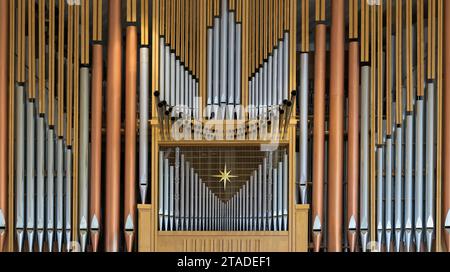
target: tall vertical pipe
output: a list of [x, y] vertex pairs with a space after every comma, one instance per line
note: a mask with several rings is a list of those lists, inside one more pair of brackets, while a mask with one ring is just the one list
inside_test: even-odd
[[9, 19], [9, 1], [2, 1], [0, 4], [0, 110], [0, 186], [0, 252], [3, 252], [6, 235], [7, 219], [8, 215], [7, 211], [8, 207], [7, 205], [8, 179], [8, 132], [8, 67], [9, 66], [8, 59]]
[[395, 73], [396, 77], [396, 109], [395, 156], [395, 206], [394, 210], [395, 218], [395, 249], [398, 253], [401, 249], [403, 230], [403, 204], [402, 200], [403, 196], [403, 156], [402, 154], [403, 148], [402, 144], [403, 140], [403, 97], [403, 93], [402, 44], [403, 38], [402, 33], [403, 29], [402, 4], [402, 0], [397, 0], [396, 3], [396, 39], [395, 43], [396, 47], [395, 51], [396, 61], [395, 60], [396, 69]]
[[332, 2], [331, 43], [330, 83], [330, 142], [329, 165], [329, 182], [329, 199], [328, 204], [329, 218], [328, 231], [329, 235], [328, 248], [330, 252], [340, 252], [342, 249], [342, 226], [343, 204], [343, 163], [344, 111], [344, 38], [344, 0], [335, 0]]
[[433, 242], [436, 224], [435, 223], [435, 169], [436, 164], [435, 151], [436, 124], [435, 103], [436, 57], [436, 1], [428, 1], [428, 28], [428, 51], [427, 80], [425, 100], [426, 108], [426, 135], [425, 141], [426, 145], [425, 166], [425, 215], [424, 220], [425, 226], [425, 239], [427, 251], [431, 252], [433, 248]]
[[63, 208], [64, 198], [64, 182], [63, 178], [64, 164], [63, 146], [64, 128], [64, 57], [64, 30], [65, 21], [64, 17], [65, 11], [65, 0], [59, 0], [58, 10], [59, 8], [58, 17], [58, 64], [57, 95], [58, 99], [56, 131], [57, 136], [56, 149], [56, 191], [55, 201], [56, 211], [55, 215], [56, 229], [56, 239], [58, 252], [62, 252], [64, 220], [63, 216], [64, 214]]
[[31, 253], [33, 250], [34, 243], [35, 223], [35, 183], [34, 179], [35, 169], [34, 167], [35, 163], [34, 157], [35, 155], [34, 151], [35, 135], [35, 127], [34, 104], [33, 100], [29, 99], [26, 103], [26, 120], [27, 126], [26, 133], [26, 174], [27, 186], [26, 190], [27, 194], [27, 203], [26, 208], [27, 224], [26, 228], [27, 228], [28, 249]]
[[91, 146], [90, 169], [90, 229], [92, 248], [95, 253], [98, 249], [98, 245], [102, 220], [101, 211], [101, 181], [102, 169], [101, 171], [102, 159], [102, 97], [103, 75], [103, 45], [100, 43], [95, 43], [92, 47], [92, 93], [91, 132]]
[[[448, 139], [450, 136], [450, 50], [444, 50], [443, 69], [444, 69], [443, 102], [443, 123], [444, 121], [443, 139]], [[442, 211], [443, 211], [444, 233], [444, 239], [447, 252], [450, 252], [450, 171], [444, 170], [443, 173], [443, 194], [442, 198], [443, 202]], [[444, 12], [443, 16], [444, 20], [443, 24], [444, 34], [444, 49], [450, 47], [450, 4], [448, 1], [444, 1]], [[443, 141], [443, 169], [450, 169], [450, 141]]]
[[406, 3], [406, 113], [405, 142], [405, 194], [404, 198], [405, 204], [405, 236], [406, 252], [411, 250], [413, 223], [413, 159], [413, 116], [414, 112], [413, 105], [413, 70], [412, 37], [413, 33], [412, 26], [413, 28], [412, 15], [412, 0], [407, 0]]
[[16, 218], [15, 222], [17, 246], [18, 252], [22, 251], [25, 227], [25, 169], [24, 165], [25, 149], [25, 94], [24, 85], [18, 85], [16, 89], [15, 99], [16, 107], [16, 132], [15, 130], [16, 138], [15, 150], [16, 160], [15, 164], [16, 166], [15, 182], [16, 194], [16, 200], [15, 204]]
[[360, 101], [359, 88], [359, 41], [351, 41], [349, 44], [349, 77], [348, 82], [349, 86], [348, 111], [348, 158], [347, 173], [348, 177], [347, 206], [347, 227], [350, 250], [352, 252], [356, 251], [357, 233], [359, 222], [358, 212], [359, 186], [359, 118], [360, 110], [359, 105]]
[[[145, 204], [148, 187], [148, 130], [149, 108], [149, 93], [148, 95], [149, 89], [149, 48], [144, 46], [140, 48], [140, 79], [139, 102], [139, 115], [140, 113], [139, 134], [139, 185], [140, 191], [141, 203]], [[160, 57], [161, 62], [164, 57]], [[159, 83], [164, 82], [162, 79]], [[162, 44], [161, 49], [164, 48]]]
[[79, 163], [79, 228], [81, 251], [86, 251], [86, 246], [88, 239], [88, 213], [89, 208], [88, 204], [89, 198], [89, 128], [89, 69], [87, 66], [83, 66], [80, 70], [80, 128]]
[[108, 14], [109, 18], [108, 23], [108, 47], [107, 70], [107, 102], [106, 147], [106, 204], [105, 249], [108, 252], [117, 252], [119, 249], [120, 194], [120, 156], [121, 103], [121, 65], [122, 61], [121, 26], [121, 0], [111, 0], [108, 4]]
[[309, 109], [308, 104], [309, 104], [308, 91], [309, 74], [308, 73], [308, 61], [309, 63], [308, 53], [301, 53], [300, 60], [301, 64], [300, 71], [301, 69], [300, 86], [300, 170], [300, 198], [302, 204], [306, 204], [308, 200], [307, 199], [308, 159], [308, 113]]
[[131, 252], [133, 247], [135, 218], [135, 211], [136, 201], [135, 197], [136, 179], [136, 164], [135, 160], [136, 156], [136, 102], [137, 60], [137, 33], [136, 26], [130, 26], [127, 27], [126, 36], [126, 73], [125, 77], [126, 85], [126, 93], [125, 132], [125, 168], [124, 205], [124, 228], [126, 248], [128, 252]]
[[425, 113], [424, 104], [424, 79], [425, 81], [424, 72], [424, 66], [423, 62], [425, 62], [424, 53], [424, 38], [425, 40], [424, 31], [424, 0], [416, 0], [416, 11], [417, 17], [416, 30], [417, 44], [416, 48], [417, 52], [417, 65], [416, 69], [417, 73], [416, 82], [417, 95], [416, 108], [416, 120], [415, 125], [416, 129], [415, 158], [415, 184], [414, 209], [415, 213], [414, 216], [416, 252], [420, 252], [422, 246], [423, 224], [423, 217], [424, 211], [423, 207], [424, 195], [424, 184], [423, 180], [424, 176], [424, 162], [423, 158], [424, 140], [424, 111]]
[[385, 184], [386, 188], [384, 196], [385, 198], [385, 233], [386, 251], [390, 253], [392, 244], [392, 216], [393, 214], [392, 205], [392, 141], [393, 123], [394, 117], [392, 109], [395, 104], [393, 105], [392, 97], [394, 68], [394, 57], [393, 50], [395, 43], [395, 36], [392, 35], [392, 1], [386, 1], [386, 60], [385, 59], [386, 83], [385, 87], [386, 119], [385, 164]]
[[323, 214], [324, 180], [325, 137], [325, 90], [326, 84], [325, 80], [326, 62], [326, 26], [324, 23], [316, 24], [315, 43], [315, 53], [314, 96], [314, 130], [313, 153], [313, 180], [312, 201], [313, 243], [314, 251], [319, 252], [322, 238]]

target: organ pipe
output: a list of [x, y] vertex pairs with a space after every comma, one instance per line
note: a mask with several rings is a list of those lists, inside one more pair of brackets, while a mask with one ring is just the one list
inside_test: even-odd
[[101, 21], [102, 15], [102, 0], [93, 0], [93, 34], [92, 57], [91, 106], [92, 110], [91, 115], [91, 150], [89, 164], [90, 162], [90, 200], [89, 217], [90, 235], [93, 251], [97, 252], [99, 244], [99, 239], [101, 230], [102, 214], [101, 194], [102, 190], [101, 186], [102, 148], [102, 99], [103, 77], [103, 55], [102, 32], [102, 25]]
[[[147, 235], [188, 235], [193, 231], [211, 235], [227, 231], [289, 232], [297, 227], [295, 212], [311, 203], [309, 251], [447, 251], [449, 247], [448, 160], [449, 149], [444, 137], [448, 134], [446, 76], [449, 60], [445, 47], [448, 42], [448, 5], [442, 0], [386, 0], [377, 5], [364, 1], [349, 0], [347, 17], [344, 1], [331, 1], [330, 39], [327, 35], [326, 0], [316, 0], [315, 7], [314, 41], [310, 42], [309, 1], [176, 0], [113, 1], [108, 1], [108, 28], [107, 54], [103, 54], [103, 1], [29, 1], [2, 1], [0, 24], [0, 158], [0, 251], [140, 251]], [[209, 154], [206, 162], [202, 157], [211, 148], [230, 143], [234, 151], [226, 155], [227, 168], [241, 180], [227, 183], [225, 188], [210, 176], [217, 171], [210, 166], [225, 157]], [[141, 228], [143, 211], [156, 211], [155, 233]], [[230, 162], [240, 160], [238, 154], [246, 143], [248, 149], [261, 144], [262, 150], [247, 152], [250, 157], [237, 167]], [[328, 49], [330, 53], [330, 75], [326, 67]], [[274, 151], [268, 142], [280, 144]], [[154, 239], [150, 247], [157, 247], [159, 239]], [[127, 24], [121, 23], [122, 9]], [[346, 26], [349, 40], [343, 40]], [[125, 96], [122, 104], [122, 83]], [[104, 63], [108, 72], [103, 76]], [[103, 83], [107, 93], [103, 98]]]
[[313, 158], [315, 163], [313, 165], [313, 186], [312, 191], [313, 195], [312, 200], [313, 201], [312, 210], [313, 242], [315, 252], [319, 252], [322, 239], [322, 227], [324, 223], [323, 219], [324, 191], [324, 181], [325, 175], [324, 171], [325, 151], [325, 86], [326, 55], [326, 35], [325, 14], [319, 11], [325, 8], [321, 0], [316, 1], [316, 18], [315, 41], [315, 46], [314, 97], [314, 134]]
[[329, 225], [328, 232], [329, 236], [328, 247], [329, 250], [338, 252], [342, 250], [342, 226], [343, 204], [343, 194], [342, 190], [343, 180], [343, 143], [344, 129], [343, 125], [344, 117], [343, 111], [344, 107], [344, 75], [343, 77], [344, 66], [344, 1], [332, 1], [331, 36], [331, 46], [330, 81], [334, 83], [330, 87], [330, 136], [329, 173], [334, 173], [328, 177], [329, 185], [329, 200], [328, 204], [329, 216]]
[[9, 231], [8, 206], [8, 160], [7, 162], [8, 154], [8, 114], [9, 116], [8, 108], [8, 60], [7, 56], [8, 52], [9, 20], [9, 1], [3, 1], [0, 5], [1, 12], [0, 42], [0, 107], [2, 110], [0, 118], [0, 195], [0, 252], [4, 252], [7, 235], [7, 224]]
[[120, 120], [121, 112], [121, 64], [122, 60], [121, 51], [121, 0], [109, 1], [108, 10], [109, 21], [108, 34], [107, 84], [106, 89], [107, 93], [106, 106], [107, 111], [106, 118], [107, 128], [106, 151], [106, 209], [105, 218], [106, 222], [105, 227], [105, 250], [109, 252], [115, 252], [119, 251], [119, 219], [120, 205], [119, 201], [120, 191], [120, 128], [121, 124]]
[[350, 251], [354, 252], [356, 249], [358, 224], [359, 220], [358, 214], [359, 182], [359, 170], [358, 166], [359, 160], [359, 104], [360, 100], [359, 89], [359, 59], [358, 25], [358, 18], [355, 12], [358, 8], [358, 1], [350, 1], [349, 17], [350, 22], [349, 27], [349, 38], [351, 42], [349, 44], [349, 80], [349, 91], [348, 136], [348, 163], [347, 167], [348, 177], [348, 200], [347, 226], [347, 230], [349, 239]]

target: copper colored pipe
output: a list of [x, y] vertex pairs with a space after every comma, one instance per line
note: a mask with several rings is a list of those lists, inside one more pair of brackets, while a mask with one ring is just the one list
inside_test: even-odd
[[325, 133], [325, 86], [326, 80], [325, 76], [326, 70], [326, 24], [319, 24], [316, 26], [315, 45], [315, 53], [314, 98], [314, 130], [313, 153], [313, 157], [314, 161], [313, 166], [313, 177], [312, 199], [313, 203], [312, 208], [313, 229], [317, 219], [319, 223], [320, 230], [317, 229], [313, 231], [313, 245], [316, 252], [320, 251], [321, 240], [322, 236], [323, 215], [324, 177]]
[[328, 228], [328, 250], [331, 252], [342, 252], [342, 228], [343, 206], [343, 172], [344, 116], [344, 38], [345, 40], [344, 22], [345, 18], [344, 13], [344, 0], [332, 0], [331, 12], [332, 16], [331, 29], [330, 55], [331, 59], [330, 64], [330, 123], [329, 150], [329, 170], [328, 181], [329, 191], [328, 209], [329, 213]]
[[108, 252], [119, 252], [120, 229], [120, 186], [121, 136], [120, 132], [121, 126], [121, 66], [122, 61], [121, 26], [121, 0], [111, 0], [108, 4], [108, 23], [107, 80], [106, 93], [107, 91], [106, 134], [106, 192], [105, 237], [105, 250]]
[[0, 4], [0, 224], [4, 219], [5, 225], [0, 225], [0, 252], [3, 252], [4, 244], [6, 240], [7, 201], [8, 199], [7, 192], [8, 172], [8, 164], [7, 160], [8, 152], [8, 144], [7, 140], [8, 134], [8, 76], [8, 46], [9, 38], [8, 34], [9, 24], [9, 18], [8, 14], [9, 10], [9, 1], [1, 1]]
[[[442, 169], [444, 169], [443, 174], [443, 197], [442, 195], [443, 203], [443, 221], [445, 226], [446, 220], [449, 215], [450, 207], [450, 140], [448, 140], [450, 137], [450, 52], [448, 49], [444, 51], [444, 64], [443, 62], [444, 72], [443, 107], [444, 129], [443, 134], [443, 139], [448, 139], [443, 141], [443, 164]], [[448, 1], [444, 1], [444, 27], [443, 25], [444, 33], [444, 49], [450, 47], [450, 4]], [[450, 252], [450, 229], [444, 229], [444, 239], [447, 252]]]
[[360, 83], [359, 73], [360, 69], [359, 64], [359, 42], [353, 41], [349, 43], [349, 76], [348, 81], [349, 99], [348, 136], [348, 163], [347, 167], [348, 177], [347, 220], [348, 235], [349, 239], [350, 251], [354, 252], [356, 248], [358, 223], [359, 221], [358, 215], [359, 187], [359, 104], [360, 100], [359, 91], [359, 81]]
[[91, 166], [90, 197], [91, 239], [93, 251], [97, 253], [98, 247], [101, 217], [101, 171], [102, 149], [102, 93], [103, 71], [103, 46], [100, 44], [94, 44], [92, 47], [92, 86], [91, 133], [91, 158], [90, 162]]
[[125, 235], [126, 248], [128, 252], [132, 252], [134, 233], [134, 229], [136, 200], [135, 196], [136, 166], [136, 94], [137, 68], [137, 35], [136, 26], [128, 26], [126, 33], [126, 80], [126, 93], [125, 138], [125, 184], [124, 188], [125, 192], [124, 213]]

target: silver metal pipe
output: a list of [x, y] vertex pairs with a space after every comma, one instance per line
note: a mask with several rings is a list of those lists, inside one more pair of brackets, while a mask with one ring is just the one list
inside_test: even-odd
[[267, 158], [263, 158], [262, 175], [262, 181], [263, 185], [262, 192], [262, 224], [263, 222], [262, 230], [265, 231], [269, 229], [270, 229], [270, 225], [268, 225], [268, 194], [267, 173], [267, 169], [268, 165], [267, 162]]
[[253, 187], [254, 181], [253, 176], [250, 176], [249, 185], [248, 184], [249, 190], [249, 230], [251, 231], [255, 230], [253, 229], [254, 219], [253, 221], [254, 213], [254, 208], [255, 204], [253, 198], [253, 193], [254, 195], [253, 189], [254, 191], [254, 185]]
[[273, 229], [274, 231], [278, 231], [279, 229], [278, 220], [277, 220], [279, 215], [278, 212], [278, 199], [277, 201], [278, 193], [278, 181], [279, 183], [278, 176], [278, 169], [276, 168], [275, 167], [272, 171], [272, 182], [273, 186], [272, 197], [272, 211]]
[[181, 155], [180, 170], [180, 189], [179, 196], [180, 210], [179, 214], [180, 226], [179, 230], [184, 231], [185, 229], [185, 200], [186, 190], [185, 181], [186, 177], [185, 173], [185, 166], [186, 164], [184, 154]]
[[206, 193], [207, 193], [206, 189], [207, 189], [204, 183], [202, 182], [201, 181], [202, 187], [202, 230], [205, 231], [206, 229]]
[[194, 226], [193, 230], [197, 231], [198, 230], [199, 230], [198, 222], [199, 212], [199, 203], [198, 199], [199, 191], [199, 178], [197, 173], [195, 173], [194, 178], [194, 196], [198, 196], [194, 198], [193, 214], [194, 220]]
[[[163, 100], [166, 100], [166, 93], [165, 84], [166, 80], [165, 75], [165, 44], [164, 37], [160, 37], [160, 45], [159, 68], [160, 73], [159, 78], [159, 91]], [[148, 77], [146, 81], [143, 81], [144, 76], [148, 74], [148, 67], [149, 59], [148, 48], [142, 47], [140, 50], [140, 61], [141, 77], [140, 75], [141, 96], [144, 95], [142, 92], [146, 90], [148, 94], [148, 79]], [[143, 90], [145, 87], [147, 88]]]
[[184, 226], [185, 224], [185, 230], [190, 230], [190, 216], [191, 216], [190, 212], [191, 192], [191, 182], [192, 184], [191, 175], [190, 164], [187, 160], [186, 162], [185, 169], [185, 217], [184, 222], [185, 220]]
[[395, 156], [395, 206], [394, 211], [395, 209], [395, 246], [396, 252], [400, 252], [401, 247], [402, 243], [403, 227], [403, 205], [402, 201], [403, 197], [403, 190], [402, 177], [403, 173], [402, 150], [402, 127], [397, 126], [396, 131]]
[[245, 220], [244, 224], [245, 228], [244, 229], [245, 231], [249, 231], [249, 192], [248, 183], [246, 183], [246, 185], [244, 187], [244, 205], [245, 213], [244, 211], [245, 216]]
[[367, 249], [369, 226], [369, 82], [370, 66], [362, 66], [361, 71], [361, 128], [360, 171], [361, 186], [360, 187], [360, 233], [363, 253]]
[[259, 74], [259, 84], [258, 99], [259, 109], [258, 107], [259, 118], [263, 118], [262, 117], [264, 113], [264, 101], [265, 91], [264, 93], [265, 88], [264, 84], [265, 72], [263, 68], [265, 67], [261, 66], [260, 65]]
[[208, 119], [211, 118], [211, 107], [213, 100], [213, 44], [213, 30], [212, 28], [208, 28], [207, 33], [207, 109], [206, 113]]
[[16, 133], [15, 154], [16, 158], [15, 163], [16, 168], [15, 183], [15, 191], [16, 196], [15, 200], [15, 222], [17, 246], [18, 251], [22, 252], [24, 236], [25, 220], [25, 174], [24, 161], [25, 149], [24, 151], [25, 143], [25, 123], [24, 125], [25, 118], [24, 111], [25, 99], [24, 88], [21, 84], [16, 87], [15, 101], [16, 103], [15, 107], [16, 121], [15, 125], [16, 127]]
[[64, 212], [64, 154], [63, 139], [58, 137], [57, 141], [56, 164], [56, 224], [56, 236], [58, 253], [62, 251], [63, 240], [64, 224], [64, 220], [63, 216]]
[[171, 65], [171, 60], [170, 47], [167, 45], [165, 45], [165, 52], [164, 67], [163, 65], [164, 70], [163, 74], [165, 78], [164, 82], [163, 96], [163, 100], [170, 104], [170, 91], [171, 85], [170, 87], [171, 78], [170, 69], [171, 71], [170, 63]]
[[45, 120], [43, 115], [37, 118], [37, 133], [36, 164], [36, 178], [37, 176], [36, 185], [36, 201], [37, 205], [36, 210], [36, 225], [37, 231], [38, 251], [42, 253], [44, 240], [45, 216], [45, 183], [44, 179], [45, 173], [45, 148]]
[[284, 57], [283, 64], [283, 93], [282, 91], [283, 97], [281, 101], [288, 99], [289, 91], [288, 83], [289, 77], [289, 58], [290, 60], [289, 51], [289, 36], [288, 32], [285, 32], [284, 37], [284, 46], [283, 59]]
[[432, 251], [434, 231], [435, 229], [435, 199], [434, 195], [435, 187], [435, 178], [434, 174], [435, 164], [435, 145], [434, 147], [435, 139], [435, 104], [434, 83], [428, 83], [427, 90], [426, 113], [426, 171], [425, 169], [426, 177], [426, 190], [425, 194], [426, 202], [425, 209], [426, 231], [426, 236], [427, 248], [428, 252]]
[[386, 179], [385, 202], [385, 231], [386, 251], [389, 252], [391, 251], [392, 235], [393, 221], [392, 214], [393, 216], [392, 201], [393, 198], [392, 185], [392, 138], [387, 136], [386, 143], [385, 166], [386, 176], [385, 181]]
[[227, 49], [226, 45], [228, 45], [228, 0], [221, 0], [221, 5], [220, 38], [220, 104], [227, 104], [227, 81], [228, 77], [227, 62]]
[[[148, 136], [149, 104], [149, 48], [142, 47], [140, 50], [140, 88], [139, 92], [140, 96], [139, 101], [139, 113], [140, 117], [139, 130], [139, 182], [141, 201], [142, 205], [146, 203], [146, 198], [148, 187], [148, 152]], [[161, 73], [164, 73], [164, 42], [163, 38], [160, 39], [161, 46], [160, 65], [160, 69]], [[164, 74], [160, 76], [160, 94], [163, 94], [164, 90]], [[163, 164], [161, 160], [159, 164]], [[160, 171], [161, 175], [162, 171]]]
[[253, 224], [253, 228], [255, 231], [259, 230], [258, 227], [258, 221], [259, 215], [258, 213], [261, 207], [259, 206], [258, 195], [259, 183], [258, 181], [257, 170], [255, 170], [253, 176], [253, 200], [253, 208], [254, 206], [253, 213], [254, 222]]
[[[235, 90], [235, 75], [236, 77], [235, 71], [236, 65], [235, 61], [236, 61], [235, 55], [236, 39], [236, 31], [235, 16], [235, 12], [229, 12], [228, 17], [229, 21], [228, 30], [228, 49], [227, 47], [228, 53], [228, 89], [227, 87], [228, 93], [228, 99], [227, 104], [235, 106], [235, 99], [236, 95]], [[232, 114], [230, 119], [233, 118]]]
[[280, 68], [279, 64], [279, 60], [281, 52], [281, 48], [278, 47], [273, 50], [272, 63], [272, 96], [272, 102], [271, 104], [273, 109], [274, 104], [275, 105], [279, 105], [278, 100], [278, 95], [281, 89], [280, 87], [281, 83], [281, 78], [280, 76], [282, 71]]
[[[284, 86], [284, 79], [283, 74], [284, 64], [283, 66], [284, 60], [284, 51], [285, 49], [283, 40], [280, 40], [279, 43], [278, 49], [274, 55], [274, 83], [276, 87], [274, 87], [273, 100], [274, 104], [281, 105], [282, 105], [283, 100], [283, 96], [282, 94]], [[278, 57], [276, 57], [276, 54], [278, 54]], [[276, 81], [275, 79], [276, 76]]]
[[[170, 101], [168, 101], [169, 105], [172, 107], [176, 106], [176, 74], [177, 70], [176, 65], [176, 56], [173, 50], [171, 53], [170, 51], [170, 83], [168, 83], [170, 87]], [[175, 111], [172, 111], [171, 117], [175, 117]]]
[[184, 97], [185, 95], [184, 102], [184, 115], [186, 118], [190, 118], [189, 113], [189, 103], [190, 99], [189, 92], [190, 88], [189, 87], [190, 82], [189, 79], [189, 72], [186, 68], [184, 72], [185, 73], [184, 78]]
[[72, 149], [66, 146], [66, 151], [65, 155], [66, 157], [65, 162], [66, 160], [66, 165], [65, 174], [66, 172], [65, 185], [64, 205], [65, 213], [64, 212], [65, 219], [65, 233], [66, 251], [70, 251], [72, 241], [71, 236], [72, 238], [72, 230], [71, 232], [72, 226], [72, 185]]
[[[241, 55], [242, 47], [242, 42], [241, 38], [242, 28], [241, 22], [236, 24], [236, 28], [235, 57], [236, 57], [235, 64], [236, 64], [234, 81], [235, 85], [235, 95], [234, 97], [235, 101], [235, 105], [240, 106], [241, 102], [241, 75], [242, 53]], [[240, 112], [238, 112], [238, 114], [237, 119], [241, 119]]]
[[261, 107], [260, 100], [260, 82], [261, 84], [260, 78], [261, 77], [259, 69], [255, 74], [254, 85], [254, 97], [255, 107], [254, 114], [254, 118], [259, 118], [260, 112], [260, 105]]
[[308, 162], [308, 108], [308, 84], [309, 80], [308, 75], [308, 53], [302, 53], [300, 57], [301, 65], [300, 72], [301, 70], [300, 85], [300, 170], [300, 195], [301, 203], [304, 204], [308, 203], [307, 196]]
[[414, 218], [415, 222], [415, 235], [416, 253], [421, 251], [423, 228], [423, 211], [424, 213], [423, 204], [424, 199], [423, 190], [424, 183], [423, 180], [423, 171], [424, 167], [423, 163], [423, 147], [424, 141], [423, 137], [424, 131], [423, 132], [424, 120], [424, 102], [422, 98], [419, 98], [416, 102], [416, 141], [415, 148], [416, 146], [415, 167], [415, 194], [414, 203], [415, 205], [414, 210], [415, 214]]
[[48, 251], [51, 252], [53, 251], [54, 232], [55, 212], [54, 214], [55, 207], [54, 203], [55, 199], [55, 195], [54, 172], [55, 174], [54, 167], [54, 149], [55, 137], [53, 128], [49, 128], [47, 134], [47, 180], [46, 189], [47, 193], [46, 210], [46, 225], [47, 239]]
[[159, 151], [159, 179], [158, 188], [159, 194], [158, 207], [159, 229], [160, 231], [164, 230], [163, 226], [164, 220], [164, 169], [164, 153], [163, 151]]
[[249, 110], [249, 118], [252, 119], [254, 118], [253, 112], [254, 106], [254, 90], [253, 77], [249, 82]]
[[267, 189], [268, 199], [267, 203], [268, 207], [268, 229], [270, 230], [274, 230], [273, 219], [272, 217], [273, 215], [274, 208], [272, 200], [274, 196], [273, 192], [273, 173], [272, 175], [273, 169], [272, 165], [273, 160], [272, 153], [270, 152], [268, 153], [267, 170]]
[[221, 25], [221, 21], [220, 17], [215, 17], [214, 20], [213, 38], [214, 42], [213, 47], [213, 59], [216, 61], [213, 61], [213, 104], [218, 106], [219, 102], [219, 98], [220, 80], [220, 70], [221, 68], [219, 64], [220, 64], [220, 55], [219, 57], [220, 51], [220, 45], [221, 41], [220, 37]]
[[278, 163], [278, 172], [277, 170], [278, 175], [277, 202], [277, 206], [278, 214], [277, 219], [278, 229], [279, 231], [283, 231], [283, 187], [284, 179], [283, 181], [284, 175], [283, 171], [284, 169], [283, 164], [283, 160]]
[[26, 193], [27, 201], [26, 209], [27, 223], [27, 232], [28, 248], [31, 253], [33, 251], [35, 226], [35, 180], [34, 182], [35, 164], [34, 158], [35, 154], [34, 151], [35, 135], [34, 128], [35, 130], [34, 109], [34, 102], [28, 99], [27, 104], [27, 127], [26, 134], [27, 132], [26, 145], [26, 165], [27, 195]]
[[259, 165], [258, 168], [257, 173], [258, 193], [258, 199], [257, 197], [258, 205], [258, 225], [257, 230], [259, 231], [263, 230], [262, 224], [263, 216], [262, 216], [265, 211], [263, 207], [263, 186], [262, 169], [262, 165]]
[[262, 108], [262, 112], [264, 119], [267, 114], [268, 105], [268, 94], [269, 88], [268, 83], [269, 85], [268, 78], [269, 77], [268, 70], [268, 62], [264, 61], [263, 64], [262, 68], [261, 66], [262, 75], [262, 79], [261, 77], [262, 83], [262, 90], [261, 94], [262, 98], [261, 100]]
[[407, 114], [406, 118], [405, 139], [406, 137], [405, 150], [405, 235], [406, 251], [410, 252], [411, 248], [411, 239], [413, 227], [413, 114]]
[[180, 98], [181, 94], [182, 94], [180, 90], [181, 76], [181, 67], [180, 60], [179, 58], [175, 56], [175, 82], [174, 80], [175, 94], [174, 92], [175, 100], [173, 105], [172, 105], [174, 108], [174, 116], [176, 116], [178, 118], [180, 114]]
[[194, 208], [195, 210], [194, 203], [195, 199], [194, 198], [196, 192], [195, 191], [195, 187], [196, 179], [193, 168], [190, 168], [190, 205], [189, 203], [190, 209], [189, 226], [191, 231], [195, 230], [194, 227]]
[[169, 197], [170, 199], [169, 185], [170, 181], [169, 180], [169, 163], [168, 159], [164, 159], [164, 206], [164, 226], [163, 230], [169, 230]]
[[88, 230], [88, 223], [89, 209], [88, 211], [89, 185], [88, 177], [89, 173], [89, 98], [90, 94], [89, 87], [89, 69], [83, 66], [80, 70], [80, 124], [79, 139], [80, 139], [79, 152], [79, 227], [81, 247], [81, 251], [85, 253], [86, 249]]
[[175, 169], [174, 180], [174, 228], [175, 230], [179, 230], [179, 210], [180, 204], [179, 206], [180, 196], [180, 149], [176, 147], [175, 154], [175, 166], [174, 171]]
[[179, 100], [179, 108], [180, 112], [179, 116], [182, 118], [185, 118], [186, 104], [185, 96], [186, 92], [185, 77], [186, 71], [183, 63], [180, 60], [180, 78], [179, 82], [180, 86], [179, 91], [180, 92], [179, 95], [180, 99]]
[[267, 93], [267, 104], [270, 111], [272, 109], [274, 104], [275, 104], [273, 99], [274, 93], [275, 91], [276, 93], [276, 71], [274, 68], [274, 57], [278, 49], [274, 49], [273, 54], [274, 55], [269, 55], [267, 65]]
[[289, 183], [288, 164], [288, 156], [286, 152], [283, 157], [283, 228], [286, 232], [288, 229], [288, 189]]
[[384, 164], [383, 162], [384, 156], [383, 151], [384, 151], [382, 147], [378, 147], [376, 153], [377, 151], [377, 188], [376, 192], [377, 196], [376, 200], [377, 210], [376, 218], [377, 220], [377, 233], [378, 251], [381, 252], [382, 242], [383, 244], [384, 222], [384, 208], [383, 197], [384, 191], [383, 168]]
[[170, 165], [169, 168], [169, 201], [168, 205], [169, 209], [169, 230], [172, 231], [175, 229], [174, 226], [174, 208], [175, 188], [175, 178], [174, 174], [175, 171], [174, 166]]

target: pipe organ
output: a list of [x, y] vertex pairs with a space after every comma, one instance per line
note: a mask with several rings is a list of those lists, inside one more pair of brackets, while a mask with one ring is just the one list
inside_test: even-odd
[[248, 0], [0, 0], [0, 251], [21, 252], [213, 251], [450, 252], [450, 152], [447, 139], [450, 134], [450, 52], [450, 4], [443, 0]]

